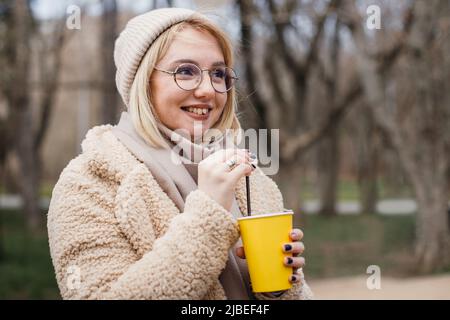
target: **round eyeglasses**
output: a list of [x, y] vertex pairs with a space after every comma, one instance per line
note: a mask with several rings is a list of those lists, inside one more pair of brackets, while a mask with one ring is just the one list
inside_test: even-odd
[[183, 90], [190, 91], [196, 89], [200, 85], [203, 80], [203, 72], [207, 71], [209, 75], [211, 84], [215, 91], [219, 93], [224, 93], [230, 90], [238, 79], [234, 70], [231, 68], [223, 66], [216, 67], [213, 69], [200, 69], [197, 65], [190, 63], [181, 64], [173, 71], [164, 70], [156, 67], [153, 69], [173, 75], [175, 83]]

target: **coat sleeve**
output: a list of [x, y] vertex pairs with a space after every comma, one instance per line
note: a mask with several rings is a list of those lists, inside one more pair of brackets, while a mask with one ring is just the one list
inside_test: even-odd
[[[71, 169], [63, 173], [54, 190], [48, 216], [49, 245], [58, 283], [63, 298], [68, 299], [202, 299], [225, 266], [229, 249], [237, 240], [239, 235], [237, 222], [232, 215], [203, 192], [196, 190], [187, 197], [184, 212], [173, 218], [164, 235], [154, 240], [153, 245], [145, 254], [140, 255], [121, 231], [114, 216], [116, 194], [113, 187], [104, 181], [100, 182], [92, 178]], [[155, 231], [150, 229], [148, 237], [154, 237]]]

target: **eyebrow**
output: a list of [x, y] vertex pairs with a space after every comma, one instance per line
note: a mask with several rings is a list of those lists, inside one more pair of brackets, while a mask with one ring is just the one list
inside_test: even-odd
[[[192, 63], [197, 65], [198, 66], [200, 65], [197, 61], [189, 59], [178, 59], [180, 60], [173, 61], [171, 64], [172, 66], [177, 64], [186, 63]], [[211, 64], [212, 67], [222, 66], [226, 66], [226, 64], [222, 61], [218, 61]]]

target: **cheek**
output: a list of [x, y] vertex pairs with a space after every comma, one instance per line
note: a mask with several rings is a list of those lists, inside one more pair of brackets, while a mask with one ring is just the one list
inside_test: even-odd
[[227, 95], [225, 94], [223, 95], [217, 95], [216, 100], [216, 105], [221, 107], [219, 109], [221, 114], [224, 109], [227, 101]]
[[179, 101], [183, 99], [181, 95], [180, 96], [180, 91], [173, 87], [170, 82], [164, 82], [160, 81], [155, 83], [152, 87], [153, 93], [152, 99], [154, 107], [160, 119], [162, 119], [168, 116], [178, 108]]

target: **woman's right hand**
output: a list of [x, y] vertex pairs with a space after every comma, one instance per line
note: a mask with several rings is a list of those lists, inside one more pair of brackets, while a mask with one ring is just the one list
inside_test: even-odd
[[[198, 189], [209, 195], [213, 199], [221, 205], [228, 211], [230, 211], [237, 182], [243, 177], [251, 174], [254, 169], [250, 162], [250, 157], [248, 151], [244, 149], [223, 149], [212, 154], [200, 162], [198, 168]], [[226, 161], [233, 160], [237, 163], [234, 167], [230, 168]]]

